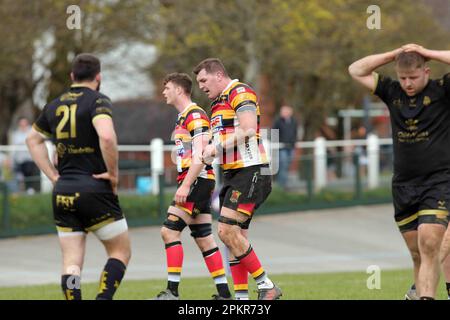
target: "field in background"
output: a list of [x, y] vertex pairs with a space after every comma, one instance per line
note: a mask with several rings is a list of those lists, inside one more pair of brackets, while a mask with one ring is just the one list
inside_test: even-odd
[[[366, 285], [367, 280], [370, 275], [363, 272], [325, 273], [317, 274], [288, 274], [270, 276], [283, 290], [283, 299], [292, 300], [403, 300], [405, 292], [411, 284], [412, 270], [391, 270], [381, 272], [381, 288], [369, 290]], [[63, 299], [60, 287], [56, 284], [22, 287], [6, 287], [0, 288], [0, 300], [20, 299], [27, 300], [59, 300]], [[119, 300], [141, 300], [153, 297], [166, 286], [166, 280], [146, 280], [138, 281], [125, 279], [119, 289], [115, 298]], [[180, 287], [180, 295], [183, 300], [209, 300], [212, 294], [216, 293], [214, 284], [211, 279], [204, 277], [200, 278], [183, 278]], [[98, 283], [87, 283], [82, 285], [83, 299], [95, 299]], [[446, 299], [444, 284], [442, 278], [438, 291], [438, 299]], [[256, 299], [254, 280], [250, 280], [250, 291], [252, 299]]]

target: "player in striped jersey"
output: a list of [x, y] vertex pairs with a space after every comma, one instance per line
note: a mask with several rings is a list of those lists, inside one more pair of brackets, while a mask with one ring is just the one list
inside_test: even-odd
[[173, 73], [165, 77], [163, 94], [166, 99], [167, 104], [173, 105], [179, 112], [173, 137], [176, 145], [178, 178], [178, 187], [172, 204], [168, 210], [168, 216], [161, 229], [161, 234], [165, 244], [168, 270], [168, 280], [167, 289], [157, 295], [156, 300], [179, 300], [178, 287], [180, 282], [183, 259], [183, 249], [181, 241], [181, 233], [188, 224], [191, 234], [202, 253], [207, 267], [217, 287], [218, 295], [213, 295], [214, 299], [221, 300], [231, 299], [221, 254], [212, 234], [212, 218], [210, 210], [211, 198], [215, 185], [215, 178], [211, 165], [205, 166], [201, 161], [200, 157], [204, 148], [208, 143], [210, 138], [209, 119], [204, 110], [191, 101], [192, 80], [187, 74]]
[[220, 193], [220, 199], [221, 211], [219, 221], [219, 236], [231, 252], [230, 266], [234, 283], [235, 295], [236, 299], [248, 299], [248, 272], [255, 280], [258, 287], [258, 300], [277, 300], [282, 295], [281, 291], [268, 277], [247, 238], [249, 225], [254, 211], [262, 204], [271, 192], [271, 177], [268, 168], [268, 161], [261, 141], [259, 124], [260, 110], [256, 94], [251, 87], [246, 84], [230, 78], [220, 60], [215, 58], [210, 58], [201, 62], [194, 70], [200, 89], [205, 92], [212, 101], [211, 127], [213, 136], [213, 143], [205, 148], [202, 159], [206, 163], [210, 163], [214, 157], [218, 158], [224, 170], [224, 184]]

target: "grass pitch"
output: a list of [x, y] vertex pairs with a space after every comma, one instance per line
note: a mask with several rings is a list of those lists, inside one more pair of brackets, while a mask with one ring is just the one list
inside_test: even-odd
[[[381, 271], [380, 289], [367, 289], [367, 281], [371, 274], [363, 272], [322, 273], [318, 274], [291, 274], [271, 275], [271, 279], [284, 290], [282, 299], [295, 300], [402, 300], [406, 291], [412, 283], [412, 270], [407, 270]], [[0, 287], [0, 300], [63, 300], [59, 284], [13, 287]], [[152, 298], [166, 286], [166, 280], [129, 280], [125, 278], [114, 298], [120, 300], [140, 300]], [[181, 299], [194, 300], [206, 300], [211, 299], [211, 295], [216, 293], [213, 281], [209, 278], [186, 278], [182, 279], [179, 290]], [[98, 288], [98, 283], [82, 283], [82, 291], [83, 299], [94, 299]], [[441, 278], [437, 299], [447, 299], [444, 282]], [[254, 281], [250, 278], [249, 285], [251, 299], [256, 299], [256, 288]]]

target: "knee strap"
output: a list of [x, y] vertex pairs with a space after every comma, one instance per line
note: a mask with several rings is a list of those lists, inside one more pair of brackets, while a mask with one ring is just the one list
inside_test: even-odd
[[212, 227], [211, 223], [207, 223], [203, 224], [195, 224], [189, 225], [189, 227], [191, 231], [191, 236], [194, 238], [201, 238], [206, 237], [212, 234]]
[[163, 224], [165, 227], [172, 230], [181, 232], [186, 226], [186, 222], [185, 224], [184, 220], [177, 216], [169, 213], [166, 219]]
[[235, 225], [239, 226], [242, 229], [248, 229], [250, 224], [251, 218], [250, 218], [243, 222], [240, 222], [235, 219], [227, 218], [229, 217], [220, 216], [218, 220], [218, 222], [219, 222], [230, 225]]

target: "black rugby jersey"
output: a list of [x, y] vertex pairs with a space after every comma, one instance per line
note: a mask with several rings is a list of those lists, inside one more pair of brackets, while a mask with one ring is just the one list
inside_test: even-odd
[[94, 179], [91, 175], [102, 173], [107, 171], [100, 148], [98, 135], [93, 125], [93, 119], [99, 117], [112, 117], [112, 105], [110, 99], [106, 96], [85, 86], [75, 84], [66, 92], [46, 105], [33, 126], [38, 131], [50, 138], [55, 144], [58, 157], [58, 170], [60, 177], [55, 187], [55, 192], [112, 192], [110, 181]]
[[376, 74], [377, 82], [374, 94], [380, 97], [385, 102], [389, 109], [392, 129], [394, 153], [394, 168], [393, 185], [427, 185], [443, 181], [448, 181], [450, 177], [450, 74], [445, 75], [441, 80], [430, 80], [424, 89], [414, 96], [408, 96], [402, 89], [399, 82], [388, 77]]

